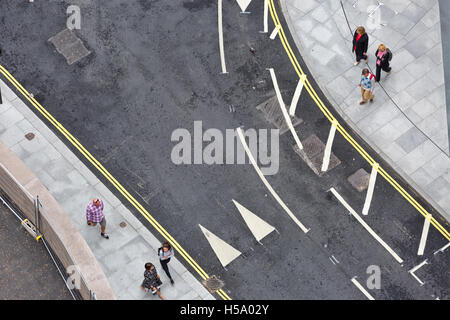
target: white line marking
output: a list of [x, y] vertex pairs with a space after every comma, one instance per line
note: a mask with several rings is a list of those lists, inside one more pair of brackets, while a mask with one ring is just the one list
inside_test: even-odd
[[296, 217], [286, 205], [270, 185], [265, 177], [259, 168], [254, 158], [249, 149], [242, 132], [241, 128], [237, 128], [236, 130], [239, 136], [241, 142], [246, 152], [249, 159], [252, 164], [258, 175], [272, 195], [278, 202], [287, 213], [302, 230], [305, 234], [309, 231]]
[[[298, 101], [303, 88], [303, 82], [300, 78], [299, 80], [294, 93], [293, 99], [292, 99], [289, 111], [289, 115], [294, 117], [297, 106]], [[302, 75], [303, 80], [307, 79], [306, 78], [306, 75]]]
[[333, 254], [331, 257], [338, 263], [340, 263], [336, 258], [336, 256], [335, 258]]
[[371, 295], [370, 294], [356, 279], [356, 277], [353, 277], [351, 280], [351, 281], [369, 300], [375, 300], [373, 296]]
[[299, 139], [294, 127], [293, 127], [291, 119], [287, 111], [281, 95], [280, 89], [279, 89], [276, 76], [273, 68], [269, 68], [268, 70], [269, 70], [274, 87], [279, 104], [285, 119], [285, 121], [289, 128], [296, 142], [299, 149], [303, 151], [303, 147]]
[[329, 259], [335, 266], [336, 264], [332, 258], [330, 256]]
[[331, 151], [335, 135], [336, 129], [336, 122], [334, 121], [331, 126], [330, 130], [325, 149], [323, 159], [321, 170], [323, 172], [327, 171], [328, 169], [331, 153]]
[[425, 283], [424, 282], [420, 280], [414, 272], [416, 271], [423, 266], [423, 265], [428, 264], [427, 259], [422, 262], [422, 263], [408, 271], [420, 284], [422, 287]]
[[264, 26], [263, 33], [267, 33], [268, 31], [268, 0], [264, 0]]
[[200, 229], [205, 236], [216, 255], [224, 268], [231, 262], [239, 256], [241, 255], [241, 252], [233, 247], [199, 224]]
[[362, 212], [363, 215], [368, 215], [368, 214], [372, 199], [377, 175], [377, 171], [379, 164], [375, 163], [372, 168], [371, 175], [370, 174], [369, 184], [364, 205]]
[[350, 206], [334, 188], [329, 189], [335, 196], [344, 206], [363, 226], [388, 252], [395, 258], [395, 260], [401, 264], [403, 261], [376, 233], [373, 230]]
[[438, 250], [433, 253], [436, 254], [439, 252], [444, 252], [449, 246], [450, 248], [450, 242], [445, 245], [445, 246]]
[[235, 205], [243, 218], [246, 224], [258, 242], [273, 231], [275, 230], [275, 228], [259, 217], [238, 202], [233, 199], [231, 200]]
[[275, 26], [275, 27], [270, 36], [270, 39], [273, 40], [274, 40], [276, 36], [278, 33], [278, 26]]
[[219, 41], [219, 45], [220, 55], [221, 61], [222, 73], [227, 73], [225, 61], [224, 50], [223, 37], [222, 18], [222, 0], [218, 0], [218, 25]]
[[241, 9], [241, 13], [248, 13], [246, 12], [245, 11], [250, 3], [252, 1], [250, 0], [236, 0]]
[[423, 255], [426, 243], [429, 230], [430, 224], [431, 215], [429, 215], [430, 219], [426, 218], [425, 219], [423, 229], [419, 246], [417, 255]]

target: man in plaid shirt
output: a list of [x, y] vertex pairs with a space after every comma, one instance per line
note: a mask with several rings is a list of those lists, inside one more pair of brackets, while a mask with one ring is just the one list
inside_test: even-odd
[[361, 100], [360, 105], [361, 105], [365, 104], [370, 98], [370, 102], [373, 102], [374, 96], [373, 91], [375, 83], [375, 76], [369, 72], [370, 71], [366, 68], [362, 70], [361, 80], [359, 85], [361, 88], [362, 102]]
[[87, 224], [91, 226], [95, 226], [98, 223], [100, 223], [101, 229], [101, 236], [107, 239], [109, 239], [109, 235], [105, 233], [106, 224], [106, 220], [103, 213], [103, 207], [104, 209], [103, 201], [97, 198], [94, 198], [92, 202], [87, 206], [86, 210], [86, 214]]

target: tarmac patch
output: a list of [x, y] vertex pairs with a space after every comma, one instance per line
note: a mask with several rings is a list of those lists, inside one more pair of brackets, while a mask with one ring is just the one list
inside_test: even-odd
[[58, 52], [64, 56], [68, 64], [71, 65], [76, 62], [87, 56], [91, 53], [84, 45], [82, 41], [69, 29], [65, 29], [47, 40], [53, 44]]
[[353, 174], [347, 178], [348, 182], [359, 192], [361, 192], [366, 189], [367, 189], [369, 184], [370, 174], [366, 172], [363, 168], [362, 168], [358, 170]]
[[[256, 109], [262, 112], [267, 120], [280, 130], [280, 135], [284, 134], [285, 132], [289, 131], [289, 127], [287, 125], [277, 99], [275, 96], [257, 106]], [[295, 116], [290, 118], [294, 127], [302, 123], [304, 120]]]

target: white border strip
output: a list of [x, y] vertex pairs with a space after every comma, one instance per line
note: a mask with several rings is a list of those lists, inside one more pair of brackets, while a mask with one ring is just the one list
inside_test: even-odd
[[220, 57], [221, 61], [222, 73], [227, 73], [225, 61], [224, 50], [223, 36], [222, 19], [222, 0], [218, 0], [218, 25], [219, 41], [219, 45]]
[[258, 175], [272, 195], [278, 202], [296, 224], [301, 228], [304, 233], [306, 233], [311, 229], [307, 229], [296, 217], [286, 205], [270, 185], [265, 177], [259, 168], [254, 158], [249, 149], [242, 132], [241, 128], [237, 128], [236, 130], [239, 136], [241, 142], [246, 152], [249, 159], [252, 164]]
[[[303, 88], [303, 83], [302, 79], [299, 79], [294, 94], [293, 99], [292, 99], [289, 111], [289, 115], [292, 117], [296, 115], [295, 114], [298, 102], [299, 99]], [[306, 80], [306, 75], [302, 75], [303, 80]]]
[[444, 252], [449, 246], [450, 248], [450, 242], [448, 243], [440, 249], [439, 249], [433, 253], [434, 255], [440, 252]]
[[372, 167], [371, 176], [370, 174], [369, 184], [364, 205], [362, 212], [363, 215], [368, 215], [369, 210], [371, 203], [373, 195], [378, 169], [379, 164], [375, 163]]
[[268, 0], [264, 0], [264, 26], [263, 33], [268, 33]]
[[303, 150], [303, 147], [294, 128], [292, 124], [291, 118], [287, 112], [285, 105], [282, 98], [280, 90], [278, 85], [276, 76], [273, 68], [269, 68], [268, 67], [274, 87], [279, 104], [285, 119], [285, 121], [292, 134], [297, 145], [300, 150]]
[[379, 237], [373, 230], [348, 204], [337, 191], [333, 188], [329, 189], [335, 196], [344, 206], [363, 226], [387, 251], [395, 258], [395, 260], [401, 264], [404, 261]]
[[430, 219], [426, 218], [425, 219], [423, 229], [419, 246], [417, 255], [423, 255], [426, 243], [429, 230], [430, 224], [431, 215], [429, 215]]
[[373, 296], [371, 295], [370, 294], [356, 279], [356, 277], [353, 277], [351, 280], [351, 281], [369, 300], [375, 300]]
[[335, 135], [336, 129], [336, 122], [334, 121], [331, 126], [324, 153], [321, 171], [324, 172], [328, 170], [331, 155], [331, 151]]
[[419, 282], [422, 287], [425, 283], [418, 278], [418, 277], [414, 272], [416, 271], [423, 266], [423, 265], [428, 264], [427, 259], [421, 263], [410, 270], [408, 272]]

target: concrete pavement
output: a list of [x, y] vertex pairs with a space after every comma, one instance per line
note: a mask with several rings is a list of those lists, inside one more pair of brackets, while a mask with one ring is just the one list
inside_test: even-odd
[[[450, 222], [450, 167], [444, 74], [438, 0], [421, 1], [415, 0], [391, 1], [377, 8], [376, 0], [345, 1], [333, 0], [281, 0], [283, 13], [299, 50], [314, 78], [337, 111], [349, 124], [362, 137], [419, 193]], [[393, 52], [391, 76], [382, 72], [380, 85], [375, 86], [375, 103], [359, 106], [360, 92], [358, 85], [362, 68], [367, 67], [365, 62], [354, 68], [354, 56], [351, 51], [352, 34], [358, 25], [364, 25], [369, 36], [368, 65], [374, 72], [376, 60], [374, 54], [378, 45], [384, 42]]]
[[[172, 286], [158, 261], [157, 253], [160, 243], [148, 230], [120, 201], [45, 125], [4, 82], [0, 80], [3, 102], [0, 106], [0, 141], [12, 150], [37, 176], [63, 208], [86, 241], [99, 262], [118, 299], [160, 299], [150, 293], [145, 293], [139, 288], [143, 278], [145, 262], [154, 262], [163, 282], [162, 293], [167, 299], [178, 299], [189, 300], [214, 298], [200, 283], [176, 258], [171, 260], [169, 268], [176, 285]], [[99, 197], [104, 201], [107, 223], [107, 232], [110, 236], [109, 241], [100, 237], [99, 227], [94, 228], [86, 226], [85, 209], [92, 197]], [[34, 133], [34, 138], [30, 141], [24, 136], [28, 133]], [[127, 224], [123, 227], [119, 225], [123, 222]]]

